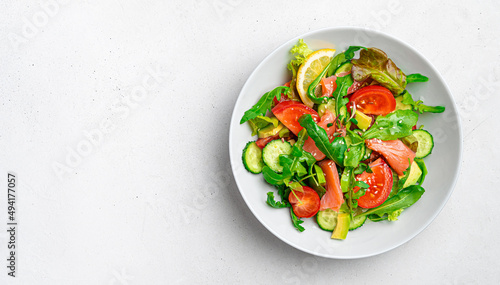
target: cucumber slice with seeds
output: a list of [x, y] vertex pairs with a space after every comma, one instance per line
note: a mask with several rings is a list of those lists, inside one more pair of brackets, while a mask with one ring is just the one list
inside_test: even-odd
[[417, 130], [413, 131], [413, 136], [417, 139], [418, 143], [418, 145], [416, 153], [416, 158], [423, 158], [427, 156], [431, 153], [434, 146], [433, 138], [431, 134], [427, 131], [423, 130]]
[[317, 213], [316, 218], [318, 224], [321, 229], [332, 232], [335, 228], [337, 224], [338, 212], [335, 211], [331, 209], [325, 209], [327, 210], [320, 211]]
[[280, 140], [273, 140], [266, 145], [263, 150], [263, 154], [262, 155], [264, 163], [271, 168], [274, 172], [281, 173], [283, 170], [283, 166], [280, 165], [279, 160], [279, 156], [282, 154], [290, 154], [292, 150], [292, 146], [289, 142]]
[[349, 227], [349, 231], [355, 230], [356, 229], [360, 227], [364, 224], [367, 219], [367, 216], [354, 216], [350, 223]]
[[248, 142], [243, 151], [242, 159], [245, 167], [249, 172], [256, 174], [261, 173], [264, 165], [262, 158], [262, 150], [257, 146], [256, 142], [251, 141], [253, 142]]

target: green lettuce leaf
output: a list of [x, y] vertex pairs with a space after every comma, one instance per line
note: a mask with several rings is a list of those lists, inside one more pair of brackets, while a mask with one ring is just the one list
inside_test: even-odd
[[291, 70], [294, 74], [295, 75], [298, 69], [298, 68], [313, 51], [311, 50], [303, 40], [304, 39], [299, 39], [298, 43], [290, 50], [290, 53], [292, 53], [294, 57], [287, 66], [289, 70]]
[[414, 112], [410, 110], [396, 110], [396, 111], [385, 116], [378, 116], [375, 121], [374, 125], [367, 131], [362, 135], [365, 140], [369, 139], [376, 138], [383, 140], [393, 140], [411, 135], [412, 133], [412, 127], [415, 126], [418, 120], [418, 115]]
[[393, 94], [397, 95], [401, 93], [405, 90], [407, 82], [406, 81], [406, 76], [403, 71], [400, 70], [392, 60], [388, 58], [387, 54], [381, 50], [376, 48], [369, 48], [361, 50], [359, 59], [352, 60], [353, 64], [352, 75], [355, 81], [364, 81], [370, 77], [378, 83], [392, 91]]

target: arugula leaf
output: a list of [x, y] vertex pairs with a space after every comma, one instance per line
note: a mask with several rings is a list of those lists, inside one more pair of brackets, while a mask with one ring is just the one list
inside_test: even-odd
[[280, 165], [282, 165], [284, 169], [287, 169], [290, 174], [290, 177], [295, 174], [300, 177], [305, 176], [308, 172], [307, 169], [301, 164], [304, 162], [309, 166], [313, 165], [317, 160], [308, 152], [303, 150], [302, 148], [306, 139], [307, 139], [308, 135], [305, 129], [304, 129], [299, 132], [297, 141], [292, 148], [291, 154], [287, 155], [280, 155], [279, 159]]
[[340, 112], [341, 108], [346, 106], [350, 99], [343, 97], [347, 95], [347, 92], [349, 88], [352, 84], [353, 82], [351, 76], [352, 75], [347, 75], [343, 77], [338, 77], [336, 80], [337, 87], [334, 91], [332, 95], [335, 100], [335, 115], [336, 113], [338, 117], [342, 113]]
[[269, 184], [274, 185], [281, 185], [286, 183], [290, 181], [292, 175], [289, 168], [283, 167], [283, 172], [279, 174], [275, 172], [270, 168], [268, 166], [264, 166], [262, 171], [264, 178]]
[[284, 200], [281, 202], [275, 201], [274, 194], [273, 192], [268, 192], [267, 195], [267, 199], [266, 203], [270, 206], [277, 209], [280, 208], [284, 208], [292, 206], [285, 200]]
[[256, 135], [258, 131], [266, 127], [272, 123], [274, 127], [278, 127], [279, 123], [278, 119], [274, 117], [272, 118], [265, 116], [258, 116], [253, 119], [249, 120], [248, 122], [252, 130], [252, 136]]
[[374, 222], [378, 222], [386, 220], [388, 220], [388, 216], [387, 215], [379, 216], [375, 214], [370, 214], [372, 215], [368, 215], [367, 218]]
[[304, 221], [297, 217], [293, 211], [292, 207], [291, 209], [290, 207], [291, 219], [292, 217], [292, 222], [294, 226], [299, 232], [303, 232], [305, 230], [303, 226], [300, 225], [304, 222]]
[[350, 61], [355, 55], [355, 52], [359, 50], [360, 49], [366, 49], [365, 47], [359, 46], [349, 46], [349, 48], [344, 52], [338, 54], [334, 57], [332, 58], [326, 77], [329, 77], [335, 74], [336, 70], [342, 65], [346, 62]]
[[413, 109], [421, 114], [425, 112], [436, 113], [441, 113], [445, 111], [445, 107], [443, 106], [430, 106], [424, 105], [422, 100], [416, 101], [414, 101], [411, 94], [407, 91], [406, 90], [403, 94], [403, 98], [402, 103], [409, 105], [411, 105]]
[[376, 48], [368, 48], [365, 50], [361, 50], [359, 59], [352, 60], [353, 65], [352, 72], [352, 77], [357, 81], [363, 81], [370, 77], [378, 83], [392, 91], [392, 93], [397, 95], [403, 92], [406, 87], [406, 76], [403, 71], [400, 70], [392, 60], [388, 58], [387, 54], [381, 50]]
[[370, 167], [367, 164], [363, 163], [359, 163], [358, 167], [354, 169], [354, 175], [358, 175], [361, 174], [366, 171], [368, 173], [373, 173], [373, 172]]
[[406, 76], [407, 83], [418, 82], [426, 82], [430, 79], [429, 78], [421, 74], [417, 73], [413, 74], [411, 74]]
[[298, 42], [290, 51], [294, 56], [294, 60], [293, 58], [288, 65], [287, 64], [288, 69], [295, 73], [298, 69], [298, 68], [306, 59], [313, 51], [308, 47], [306, 43], [304, 43], [303, 39], [299, 39]]
[[368, 189], [370, 187], [369, 184], [365, 183], [367, 182], [361, 181], [357, 181], [354, 183], [354, 187], [359, 187], [363, 189]]
[[328, 158], [334, 161], [339, 165], [343, 165], [344, 156], [347, 146], [344, 137], [336, 137], [331, 144], [325, 130], [317, 125], [312, 118], [311, 114], [307, 114], [300, 117], [298, 121], [300, 125], [306, 129], [308, 134], [314, 141], [319, 150], [323, 152]]
[[265, 115], [266, 112], [271, 109], [273, 102], [273, 98], [276, 97], [279, 101], [281, 97], [281, 93], [289, 93], [291, 88], [284, 86], [279, 86], [269, 92], [265, 93], [253, 107], [245, 112], [241, 120], [240, 119], [240, 124], [242, 124], [249, 120], [261, 115]]
[[365, 146], [364, 141], [361, 137], [361, 136], [356, 133], [349, 130], [347, 132], [348, 136], [348, 140], [349, 139], [351, 143], [346, 152], [345, 153], [344, 166], [349, 167], [355, 168], [357, 167], [364, 156], [366, 147]]
[[402, 190], [396, 195], [388, 199], [381, 205], [375, 208], [370, 209], [363, 213], [359, 214], [360, 216], [376, 214], [377, 215], [382, 216], [385, 214], [390, 214], [398, 210], [407, 208], [414, 204], [414, 203], [418, 201], [425, 191], [421, 186], [417, 185], [412, 185]]
[[363, 137], [365, 140], [373, 138], [377, 138], [383, 140], [393, 140], [407, 136], [412, 134], [412, 127], [417, 124], [418, 119], [418, 115], [414, 112], [410, 110], [396, 110], [396, 111], [385, 116], [378, 116], [375, 121], [374, 125], [367, 131], [364, 133]]

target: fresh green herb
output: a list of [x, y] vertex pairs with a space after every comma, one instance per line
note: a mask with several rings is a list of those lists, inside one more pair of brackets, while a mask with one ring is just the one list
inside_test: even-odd
[[421, 186], [417, 185], [412, 185], [402, 190], [396, 195], [388, 199], [381, 205], [375, 208], [369, 210], [363, 213], [359, 214], [360, 216], [367, 215], [375, 214], [379, 216], [383, 216], [385, 214], [390, 214], [398, 210], [407, 208], [414, 204], [414, 203], [418, 201], [425, 191]]
[[293, 211], [292, 207], [291, 209], [290, 207], [291, 219], [292, 217], [292, 222], [294, 226], [299, 232], [303, 232], [305, 230], [303, 226], [300, 225], [304, 222], [304, 221], [297, 217]]
[[353, 79], [360, 82], [365, 80], [370, 77], [378, 83], [392, 91], [392, 93], [397, 95], [403, 92], [406, 87], [406, 76], [403, 71], [400, 70], [392, 60], [388, 58], [387, 54], [381, 50], [376, 48], [369, 48], [365, 50], [361, 50], [359, 59], [352, 60], [353, 65], [352, 74]]
[[364, 133], [363, 137], [365, 140], [373, 138], [377, 138], [383, 140], [392, 140], [404, 137], [412, 134], [412, 127], [417, 123], [418, 119], [418, 115], [414, 112], [410, 110], [397, 110], [385, 116], [378, 116], [375, 121], [374, 125], [367, 131]]
[[445, 107], [443, 106], [430, 106], [424, 105], [422, 100], [414, 101], [411, 94], [407, 91], [406, 90], [403, 94], [403, 98], [402, 103], [409, 105], [411, 105], [413, 109], [414, 110], [422, 114], [422, 113], [426, 112], [435, 113], [441, 113], [445, 111]]
[[255, 105], [250, 109], [245, 112], [244, 115], [240, 121], [240, 124], [242, 124], [249, 120], [256, 118], [257, 116], [264, 115], [267, 111], [271, 109], [273, 102], [273, 98], [281, 99], [281, 93], [289, 93], [291, 88], [284, 86], [279, 86], [269, 92], [265, 93]]
[[418, 82], [426, 82], [430, 79], [429, 78], [425, 76], [418, 73], [414, 73], [416, 74], [411, 74], [406, 76], [407, 83]]
[[267, 201], [266, 201], [268, 205], [274, 208], [284, 208], [292, 206], [285, 200], [281, 201], [282, 202], [275, 201], [274, 194], [273, 192], [268, 192], [267, 195]]

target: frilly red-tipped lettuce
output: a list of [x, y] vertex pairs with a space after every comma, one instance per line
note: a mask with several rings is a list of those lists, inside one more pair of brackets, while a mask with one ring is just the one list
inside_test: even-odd
[[398, 95], [404, 91], [406, 87], [406, 76], [402, 70], [400, 70], [392, 60], [388, 58], [387, 54], [381, 50], [376, 48], [369, 48], [361, 50], [359, 59], [352, 60], [353, 65], [352, 72], [353, 79], [361, 82], [369, 78], [371, 78], [376, 81], [381, 85], [389, 89], [393, 94]]

